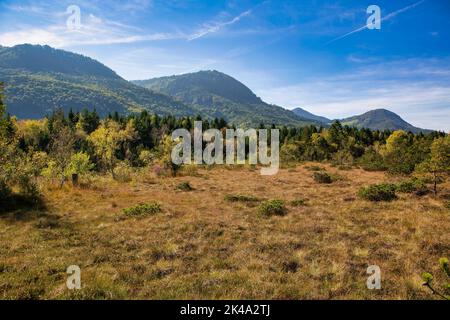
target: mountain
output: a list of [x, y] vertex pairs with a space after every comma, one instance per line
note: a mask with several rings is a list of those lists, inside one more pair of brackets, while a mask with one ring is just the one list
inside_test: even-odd
[[300, 125], [319, 124], [317, 122], [297, 116], [293, 112], [278, 106], [266, 103], [259, 98], [247, 87], [237, 80], [223, 73], [215, 71], [203, 71], [180, 75], [143, 80], [133, 81], [136, 84], [155, 91], [172, 96], [186, 104], [191, 105], [202, 112], [218, 118], [224, 118], [230, 122], [235, 124], [256, 126], [261, 123], [270, 124]]
[[315, 115], [301, 108], [296, 108], [291, 111], [302, 118], [310, 120], [317, 121], [324, 124], [328, 124], [332, 122], [333, 121], [325, 117]]
[[149, 90], [131, 83], [118, 76], [115, 72], [97, 61], [81, 55], [61, 50], [54, 49], [48, 46], [30, 45], [25, 44], [12, 47], [0, 47], [0, 81], [5, 82], [5, 91], [7, 111], [21, 118], [41, 118], [50, 113], [57, 108], [79, 110], [85, 108], [96, 109], [101, 116], [116, 111], [123, 113], [147, 110], [161, 115], [170, 114], [177, 116], [196, 115], [198, 111], [166, 95]]
[[351, 117], [340, 120], [343, 125], [353, 126], [359, 128], [367, 128], [375, 130], [399, 130], [410, 131], [415, 133], [422, 132], [429, 132], [430, 130], [423, 129], [415, 127], [408, 123], [404, 120], [398, 115], [388, 110], [384, 109], [375, 109], [377, 110], [372, 110], [361, 115]]

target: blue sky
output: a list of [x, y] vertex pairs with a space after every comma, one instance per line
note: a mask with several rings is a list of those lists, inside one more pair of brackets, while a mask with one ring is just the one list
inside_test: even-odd
[[[294, 1], [272, 0], [263, 1], [243, 0], [221, 1], [163, 0], [97, 1], [90, 0], [26, 1], [0, 0], [0, 44], [6, 46], [24, 43], [43, 44], [83, 54], [101, 61], [127, 80], [140, 79], [212, 69], [222, 71], [240, 80], [266, 101], [291, 109], [300, 106], [313, 113], [333, 118], [340, 118], [378, 108], [387, 108], [401, 115], [404, 119], [417, 126], [450, 131], [450, 0], [361, 0], [326, 1], [312, 0]], [[375, 4], [381, 8], [382, 18], [381, 30], [369, 30], [364, 27], [369, 16], [366, 11], [368, 6]], [[65, 24], [69, 16], [65, 11], [70, 4], [81, 8], [81, 28], [70, 31]]]

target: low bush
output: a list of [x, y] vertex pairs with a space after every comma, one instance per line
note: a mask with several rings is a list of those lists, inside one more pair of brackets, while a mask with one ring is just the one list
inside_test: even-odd
[[236, 194], [227, 194], [224, 199], [227, 201], [232, 202], [255, 202], [259, 201], [259, 199], [255, 197], [251, 196]]
[[190, 191], [194, 190], [190, 184], [188, 183], [190, 182], [183, 182], [181, 183], [176, 186], [176, 190], [183, 191]]
[[395, 193], [396, 189], [396, 184], [374, 184], [369, 186], [361, 188], [358, 193], [361, 198], [371, 201], [391, 201], [397, 198]]
[[162, 211], [161, 205], [157, 202], [152, 202], [144, 204], [140, 204], [127, 208], [123, 209], [123, 213], [127, 216], [132, 217], [141, 217], [158, 213]]
[[422, 180], [415, 178], [409, 180], [403, 181], [396, 185], [396, 191], [404, 193], [413, 193], [417, 191], [426, 189], [426, 185], [425, 184]]
[[362, 169], [366, 171], [385, 171], [387, 170], [387, 166], [381, 154], [378, 153], [373, 147], [369, 147], [365, 152], [363, 156], [359, 158], [357, 162]]
[[259, 206], [259, 211], [262, 215], [267, 216], [271, 216], [275, 215], [280, 216], [284, 215], [288, 212], [282, 200], [269, 200], [264, 202]]
[[319, 183], [328, 184], [332, 183], [333, 181], [332, 177], [327, 173], [325, 172], [315, 172], [313, 176], [314, 180]]

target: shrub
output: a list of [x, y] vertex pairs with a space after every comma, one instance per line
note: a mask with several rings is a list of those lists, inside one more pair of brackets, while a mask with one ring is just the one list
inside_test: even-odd
[[11, 195], [11, 190], [8, 186], [5, 181], [0, 180], [0, 201], [5, 200]]
[[295, 207], [302, 206], [306, 206], [307, 204], [306, 205], [306, 200], [302, 199], [296, 199], [292, 201], [291, 202], [290, 204]]
[[146, 150], [145, 149], [141, 151], [139, 155], [139, 159], [140, 163], [144, 166], [147, 166], [151, 164], [155, 159], [155, 154], [148, 150]]
[[359, 158], [358, 163], [363, 170], [368, 171], [386, 171], [387, 167], [383, 158], [382, 155], [377, 152], [373, 147], [369, 147], [361, 158]]
[[263, 202], [259, 207], [259, 211], [262, 215], [267, 216], [271, 216], [276, 215], [281, 216], [286, 214], [287, 210], [282, 200], [270, 200]]
[[328, 173], [324, 172], [315, 172], [313, 176], [314, 180], [319, 183], [329, 184], [333, 182], [333, 180], [331, 176]]
[[194, 190], [189, 183], [190, 182], [183, 182], [179, 184], [178, 184], [176, 188], [176, 190], [185, 191], [190, 191]]
[[359, 190], [358, 195], [362, 198], [371, 201], [391, 201], [397, 198], [395, 193], [396, 189], [396, 185], [392, 184], [374, 184], [367, 187], [364, 187]]
[[422, 180], [415, 178], [412, 179], [400, 182], [396, 187], [396, 191], [404, 193], [412, 193], [417, 191], [426, 189], [426, 185], [425, 184]]
[[256, 202], [260, 200], [256, 197], [243, 195], [238, 194], [230, 194], [225, 196], [225, 200], [231, 202]]
[[86, 174], [94, 168], [94, 164], [92, 164], [90, 160], [90, 156], [86, 153], [82, 152], [77, 152], [79, 153], [76, 153], [71, 156], [71, 160], [67, 170], [67, 175], [70, 175], [69, 176], [73, 174], [84, 175]]
[[162, 211], [160, 204], [156, 202], [149, 202], [151, 203], [141, 204], [135, 205], [135, 206], [123, 209], [123, 213], [127, 216], [134, 217], [141, 217], [158, 213]]

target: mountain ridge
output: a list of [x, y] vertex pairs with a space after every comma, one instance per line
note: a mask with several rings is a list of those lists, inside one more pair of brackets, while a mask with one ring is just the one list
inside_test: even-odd
[[389, 110], [383, 108], [379, 108], [368, 111], [362, 114], [346, 118], [340, 120], [343, 125], [354, 126], [358, 128], [364, 128], [380, 130], [399, 130], [410, 131], [414, 133], [425, 132], [429, 132], [433, 130], [424, 129], [416, 127], [410, 124], [403, 119], [397, 114]]
[[[316, 125], [329, 125], [333, 120], [313, 114], [301, 108], [297, 108], [291, 111], [265, 102], [243, 83], [232, 77], [216, 70], [210, 70], [145, 80], [127, 81], [111, 69], [99, 62], [86, 56], [45, 46], [24, 44], [11, 47], [0, 46], [0, 81], [5, 82], [5, 90], [7, 111], [21, 118], [42, 118], [58, 108], [65, 110], [96, 109], [102, 116], [116, 111], [120, 113], [132, 113], [146, 110], [160, 115], [189, 116], [200, 115], [204, 118], [223, 118], [233, 124], [247, 126], [256, 126], [262, 123], [293, 126]], [[375, 109], [360, 115], [339, 120], [345, 125], [381, 130], [403, 130], [417, 132], [427, 132], [431, 131], [412, 126], [395, 113], [385, 109]]]
[[294, 109], [292, 109], [292, 113], [293, 112], [299, 116], [304, 117], [302, 118], [314, 120], [320, 122], [324, 124], [328, 124], [332, 122], [332, 120], [322, 116], [319, 116], [309, 112], [302, 108], [298, 107]]
[[186, 104], [194, 106], [204, 112], [208, 111], [212, 112], [214, 116], [224, 118], [230, 122], [256, 126], [260, 123], [270, 124], [303, 125], [313, 124], [320, 125], [317, 121], [302, 118], [296, 115], [291, 111], [278, 106], [266, 103], [241, 82], [230, 76], [216, 70], [207, 70], [197, 72], [150, 79], [146, 80], [137, 80], [132, 82], [154, 91], [166, 94], [172, 96]]

